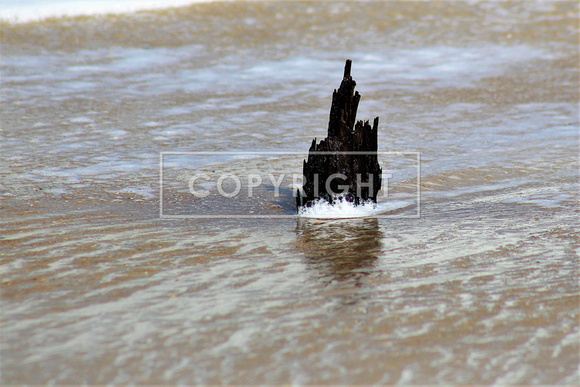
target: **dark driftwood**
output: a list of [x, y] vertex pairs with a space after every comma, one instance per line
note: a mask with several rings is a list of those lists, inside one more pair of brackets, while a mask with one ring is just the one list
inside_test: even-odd
[[315, 137], [309, 150], [308, 161], [304, 160], [303, 169], [304, 180], [303, 185], [303, 192], [297, 191], [297, 206], [311, 206], [313, 201], [318, 198], [333, 202], [337, 200], [345, 200], [359, 204], [365, 201], [371, 200], [375, 202], [382, 183], [381, 178], [382, 170], [378, 162], [377, 154], [378, 140], [378, 116], [374, 120], [372, 128], [368, 121], [359, 121], [355, 124], [357, 108], [361, 97], [359, 93], [354, 91], [356, 84], [350, 74], [352, 61], [347, 59], [345, 67], [344, 76], [339, 89], [334, 91], [332, 101], [327, 137], [317, 144]]

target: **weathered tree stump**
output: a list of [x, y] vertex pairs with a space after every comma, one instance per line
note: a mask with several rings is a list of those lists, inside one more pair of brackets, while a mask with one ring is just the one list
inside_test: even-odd
[[346, 200], [357, 205], [369, 200], [375, 202], [382, 183], [381, 175], [382, 170], [378, 162], [377, 152], [378, 144], [378, 126], [379, 118], [375, 117], [372, 128], [368, 121], [359, 121], [355, 123], [358, 105], [361, 97], [359, 93], [354, 91], [356, 84], [350, 74], [352, 61], [347, 59], [345, 67], [344, 76], [339, 89], [334, 91], [332, 101], [327, 137], [318, 144], [314, 138], [309, 150], [308, 161], [304, 160], [303, 169], [304, 180], [302, 189], [297, 192], [297, 207], [312, 205], [314, 200], [319, 198], [333, 203], [339, 200]]

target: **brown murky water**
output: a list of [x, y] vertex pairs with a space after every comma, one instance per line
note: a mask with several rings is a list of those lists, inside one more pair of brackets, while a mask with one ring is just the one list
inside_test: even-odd
[[[0, 382], [4, 384], [288, 384], [579, 384], [579, 261], [580, 243], [578, 199], [579, 148], [578, 7], [575, 2], [529, 3], [256, 3], [204, 3], [189, 7], [119, 16], [67, 18], [2, 26], [0, 202], [1, 289]], [[300, 173], [301, 160], [313, 137], [325, 136], [331, 92], [339, 83], [345, 58], [353, 58], [353, 74], [362, 95], [359, 118], [381, 117], [380, 151], [390, 152], [383, 167], [393, 175], [389, 194], [381, 204], [405, 202], [378, 214], [354, 219], [316, 219], [294, 216], [292, 192], [284, 184], [276, 198], [267, 184], [252, 198], [194, 197], [188, 192], [187, 179], [194, 173]], [[165, 182], [160, 186], [160, 152], [195, 152], [168, 155]], [[171, 219], [160, 216], [160, 193], [165, 214], [188, 215]], [[412, 155], [420, 154], [420, 181]], [[221, 212], [238, 217], [199, 218]], [[247, 152], [238, 156], [223, 151]]]

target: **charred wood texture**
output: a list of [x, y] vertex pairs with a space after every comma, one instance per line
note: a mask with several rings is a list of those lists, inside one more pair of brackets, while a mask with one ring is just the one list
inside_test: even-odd
[[377, 152], [378, 146], [378, 117], [375, 117], [372, 128], [369, 121], [356, 121], [356, 114], [361, 97], [359, 93], [354, 91], [356, 83], [350, 76], [352, 60], [346, 60], [343, 80], [338, 90], [334, 90], [331, 107], [327, 137], [317, 144], [315, 137], [310, 147], [308, 158], [303, 165], [303, 192], [297, 191], [297, 206], [311, 206], [314, 200], [320, 198], [332, 203], [338, 200], [346, 200], [358, 204], [370, 200], [375, 202], [382, 183], [381, 176], [382, 170], [378, 162]]

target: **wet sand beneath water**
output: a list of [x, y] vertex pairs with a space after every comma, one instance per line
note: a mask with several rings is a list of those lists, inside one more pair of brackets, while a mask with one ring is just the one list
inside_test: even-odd
[[[441, 3], [244, 3], [199, 4], [189, 7], [127, 15], [54, 19], [17, 25], [2, 24], [2, 83], [0, 221], [0, 384], [579, 384], [579, 261], [580, 243], [578, 199], [578, 6], [575, 2]], [[421, 218], [306, 219], [292, 216], [294, 201], [288, 188], [275, 200], [264, 194], [251, 201], [211, 197], [200, 207], [187, 191], [187, 175], [200, 170], [247, 172], [258, 167], [286, 173], [300, 172], [300, 157], [210, 158], [183, 165], [167, 176], [176, 187], [166, 201], [180, 210], [208, 214], [216, 208], [249, 208], [272, 219], [163, 219], [159, 212], [159, 152], [306, 151], [313, 137], [324, 138], [332, 90], [338, 86], [345, 58], [353, 58], [353, 75], [363, 96], [358, 118], [380, 116], [379, 151], [421, 152]], [[392, 199], [418, 185], [414, 169], [395, 160], [384, 167], [393, 173]]]

